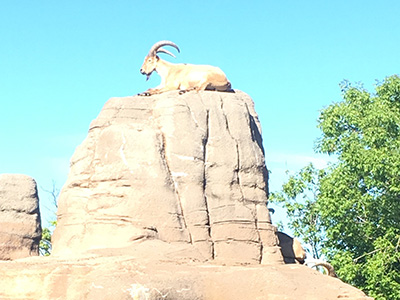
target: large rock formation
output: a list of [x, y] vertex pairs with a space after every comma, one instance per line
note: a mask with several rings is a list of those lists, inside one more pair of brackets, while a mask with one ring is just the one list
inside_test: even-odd
[[143, 239], [159, 239], [168, 243], [182, 243], [188, 245], [188, 255], [193, 255], [193, 247], [198, 253], [197, 258], [204, 260], [215, 259], [219, 261], [256, 263], [280, 260], [274, 228], [271, 224], [267, 206], [267, 170], [265, 166], [260, 125], [251, 99], [245, 93], [216, 93], [208, 92], [179, 95], [175, 92], [149, 97], [136, 97], [114, 98], [109, 100], [96, 120], [91, 123], [88, 137], [76, 151], [71, 162], [71, 172], [59, 199], [58, 224], [54, 237], [54, 254], [76, 253], [99, 248], [118, 248], [130, 246]]
[[0, 299], [61, 299], [74, 300], [101, 299], [192, 300], [286, 299], [368, 299], [362, 292], [338, 280], [321, 274], [302, 265], [285, 265], [278, 247], [275, 227], [271, 224], [267, 206], [267, 171], [264, 161], [260, 125], [251, 99], [243, 92], [223, 93], [204, 91], [180, 95], [176, 91], [150, 97], [130, 97], [109, 99], [97, 119], [92, 122], [87, 139], [77, 149], [72, 159], [69, 177], [60, 195], [57, 227], [53, 240], [54, 252], [50, 258], [32, 258], [10, 263], [0, 263]]
[[0, 260], [9, 260], [31, 256], [37, 256], [39, 253], [39, 242], [41, 238], [41, 231], [39, 207], [39, 202], [36, 183], [31, 177], [25, 175], [15, 174], [0, 174]]

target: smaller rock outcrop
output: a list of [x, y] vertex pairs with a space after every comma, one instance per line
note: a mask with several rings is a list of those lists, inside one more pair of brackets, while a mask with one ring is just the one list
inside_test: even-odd
[[35, 256], [39, 255], [39, 244], [41, 237], [41, 228], [39, 206], [39, 202], [36, 183], [34, 179], [26, 175], [14, 174], [0, 174], [0, 260], [11, 260], [31, 256]]

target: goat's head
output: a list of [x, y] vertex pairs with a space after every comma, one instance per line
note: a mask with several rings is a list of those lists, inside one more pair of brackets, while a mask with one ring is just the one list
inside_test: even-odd
[[157, 64], [159, 58], [156, 53], [165, 53], [175, 57], [172, 53], [165, 49], [161, 48], [163, 46], [171, 46], [175, 48], [180, 52], [180, 51], [177, 45], [173, 42], [164, 40], [165, 41], [160, 41], [154, 44], [151, 48], [148, 54], [145, 58], [144, 62], [140, 70], [142, 74], [147, 76], [147, 80], [148, 80], [153, 71], [156, 70]]

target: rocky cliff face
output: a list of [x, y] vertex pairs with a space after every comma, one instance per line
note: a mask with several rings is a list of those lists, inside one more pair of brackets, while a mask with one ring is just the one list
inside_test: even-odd
[[39, 255], [39, 242], [41, 238], [41, 229], [39, 207], [39, 202], [36, 183], [31, 177], [19, 174], [0, 174], [0, 260], [11, 260], [31, 256], [35, 256]]
[[264, 162], [260, 125], [251, 99], [243, 92], [223, 93], [205, 91], [182, 94], [172, 92], [150, 97], [130, 97], [109, 99], [97, 119], [92, 122], [87, 139], [77, 149], [71, 161], [71, 171], [59, 198], [58, 225], [53, 237], [54, 255], [0, 263], [0, 299], [34, 299], [99, 300], [117, 299], [176, 300], [303, 299], [312, 300], [345, 298], [349, 300], [369, 299], [362, 292], [338, 280], [321, 274], [303, 265], [284, 264], [277, 243], [275, 227], [271, 225], [267, 207], [267, 171]]
[[222, 261], [256, 263], [280, 260], [276, 246], [275, 228], [271, 224], [267, 206], [267, 171], [264, 161], [260, 124], [251, 99], [243, 92], [229, 93], [201, 92], [179, 95], [176, 91], [151, 97], [130, 97], [109, 99], [97, 119], [92, 122], [87, 139], [78, 147], [71, 161], [71, 172], [59, 199], [58, 224], [54, 237], [54, 253], [59, 254], [105, 248], [118, 248], [130, 246], [142, 240], [157, 239], [169, 243], [182, 243], [195, 248], [202, 260], [216, 259]]

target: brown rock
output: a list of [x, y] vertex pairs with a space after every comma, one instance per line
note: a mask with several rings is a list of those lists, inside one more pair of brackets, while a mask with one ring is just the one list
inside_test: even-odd
[[[150, 97], [111, 98], [106, 104], [97, 119], [92, 122], [87, 139], [77, 149], [71, 161], [71, 172], [59, 199], [58, 225], [53, 238], [53, 253], [57, 255], [84, 252], [96, 249], [127, 247], [142, 239], [157, 239], [169, 243], [182, 243], [197, 250], [196, 259], [236, 263], [270, 263], [282, 260], [277, 248], [275, 229], [271, 224], [267, 206], [267, 170], [265, 166], [260, 124], [251, 99], [242, 92], [231, 93], [203, 92], [180, 95], [176, 91]], [[187, 254], [193, 255], [192, 248]]]
[[[55, 299], [72, 300], [107, 300], [111, 299], [160, 300], [251, 300], [255, 299], [264, 300], [335, 300], [339, 299], [354, 300], [372, 300], [361, 291], [334, 278], [322, 274], [310, 268], [298, 264], [276, 265], [246, 265], [228, 266], [171, 260], [165, 257], [143, 259], [142, 252], [137, 257], [135, 251], [130, 251], [129, 255], [118, 254], [110, 257], [106, 256], [98, 257], [83, 257], [68, 260], [51, 257], [32, 258], [28, 260], [15, 262], [0, 262], [1, 283], [0, 288], [0, 299], [49, 300]], [[153, 248], [162, 242], [154, 240]], [[142, 246], [146, 245], [145, 241]]]
[[36, 182], [29, 176], [17, 174], [0, 174], [0, 260], [9, 260], [31, 256], [37, 256], [41, 237], [41, 231], [39, 207], [39, 201], [37, 191]]
[[53, 238], [54, 254], [50, 257], [31, 258], [12, 262], [0, 262], [0, 299], [32, 299], [94, 300], [111, 299], [182, 300], [303, 299], [312, 300], [345, 298], [349, 300], [370, 299], [360, 291], [338, 280], [321, 274], [302, 265], [284, 264], [277, 242], [275, 227], [271, 224], [267, 206], [267, 174], [262, 146], [260, 125], [251, 99], [245, 93], [192, 92], [180, 96], [176, 91], [150, 97], [113, 98], [107, 102], [97, 119], [92, 122], [87, 139], [77, 149], [71, 161], [71, 171], [59, 198], [58, 225]]

